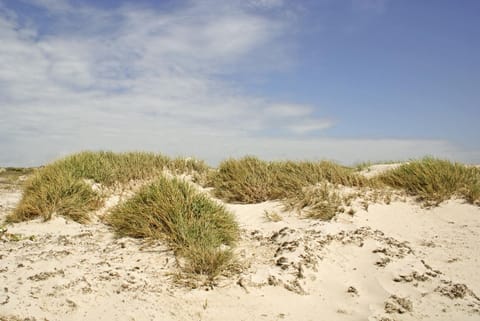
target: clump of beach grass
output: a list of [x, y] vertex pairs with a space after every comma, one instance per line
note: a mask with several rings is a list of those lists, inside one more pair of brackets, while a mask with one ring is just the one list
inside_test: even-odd
[[123, 184], [133, 180], [142, 180], [151, 178], [160, 175], [163, 171], [167, 170], [175, 174], [191, 174], [195, 172], [204, 172], [209, 168], [204, 162], [191, 158], [178, 158], [172, 159], [164, 155], [145, 152], [133, 152], [117, 153], [106, 151], [102, 151], [96, 152], [86, 151], [69, 156], [55, 163], [55, 165], [66, 168], [74, 177], [88, 179], [106, 186], [111, 186], [115, 184]]
[[261, 160], [255, 157], [248, 156], [239, 160], [233, 159], [229, 159], [222, 162], [216, 171], [211, 172], [209, 179], [209, 183], [214, 189], [215, 196], [230, 202], [255, 203], [268, 200], [271, 196], [271, 182], [273, 181], [272, 172], [268, 163]]
[[328, 161], [312, 162], [303, 161], [299, 162], [289, 161], [280, 161], [268, 162], [249, 156], [239, 159], [230, 159], [222, 162], [217, 170], [211, 173], [209, 183], [214, 189], [215, 196], [229, 202], [248, 203], [256, 203], [268, 200], [278, 200], [297, 195], [302, 188], [320, 183], [325, 181], [334, 184], [349, 186], [361, 186], [368, 184], [368, 180], [354, 172], [354, 170]]
[[268, 162], [250, 156], [239, 159], [230, 159], [221, 163], [217, 171], [211, 171], [209, 184], [214, 188], [214, 195], [228, 202], [249, 203], [256, 203], [271, 200], [279, 200], [283, 202], [287, 210], [296, 210], [302, 213], [307, 217], [327, 220], [332, 218], [340, 209], [343, 199], [336, 191], [336, 186], [362, 187], [372, 184], [370, 180], [356, 173], [354, 169], [346, 167], [327, 161], [312, 162], [304, 161], [276, 161]]
[[90, 181], [99, 184], [104, 187], [113, 187], [126, 184], [131, 181], [149, 180], [162, 175], [166, 170], [176, 174], [184, 173], [189, 174], [200, 173], [204, 176], [208, 170], [208, 166], [204, 162], [193, 159], [171, 159], [166, 156], [158, 154], [139, 152], [117, 153], [101, 151], [97, 152], [86, 151], [65, 157], [37, 170], [25, 183], [23, 196], [18, 206], [7, 218], [7, 222], [17, 222], [41, 217], [47, 221], [54, 214], [60, 215], [81, 223], [90, 221], [89, 212], [100, 208], [103, 203], [103, 194], [97, 190], [93, 190]]
[[210, 199], [205, 195], [198, 192], [187, 182], [176, 178], [172, 179], [160, 177], [153, 183], [142, 188], [135, 196], [114, 208], [105, 218], [106, 222], [114, 228], [118, 236], [125, 236], [137, 238], [166, 239], [180, 257], [186, 259], [187, 263], [183, 270], [191, 273], [205, 275], [212, 278], [219, 274], [232, 259], [231, 247], [235, 242], [238, 236], [238, 227], [232, 214], [221, 205]]
[[327, 182], [324, 182], [315, 186], [310, 186], [302, 188], [298, 193], [287, 198], [282, 201], [286, 210], [295, 210], [304, 214], [306, 217], [323, 220], [330, 220], [339, 212], [341, 212], [341, 207], [344, 202], [344, 200], [331, 184]]
[[420, 160], [412, 161], [397, 168], [386, 172], [375, 178], [375, 180], [392, 187], [402, 189], [408, 194], [416, 197], [427, 205], [437, 205], [446, 200], [454, 196], [463, 198], [473, 204], [480, 202], [480, 168], [469, 167], [462, 164], [434, 158], [427, 157]]
[[89, 212], [98, 208], [101, 204], [101, 197], [97, 192], [93, 191], [90, 185], [83, 181], [76, 178], [70, 173], [63, 168], [55, 166], [47, 166], [37, 172], [27, 180], [24, 187], [23, 196], [19, 204], [13, 212], [7, 216], [7, 222], [18, 222], [33, 219], [39, 217], [48, 220], [55, 214], [67, 217], [78, 222], [84, 223], [89, 221]]

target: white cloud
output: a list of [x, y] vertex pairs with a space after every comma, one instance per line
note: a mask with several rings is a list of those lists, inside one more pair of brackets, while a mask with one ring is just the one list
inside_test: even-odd
[[303, 105], [289, 104], [273, 104], [266, 108], [266, 112], [273, 117], [298, 117], [307, 116], [312, 113], [312, 108], [308, 106]]
[[319, 119], [315, 120], [306, 120], [302, 122], [295, 123], [287, 126], [292, 132], [299, 134], [306, 134], [311, 132], [320, 131], [326, 129], [327, 129], [333, 126], [333, 122], [329, 120], [323, 119]]
[[[103, 110], [130, 117], [156, 118], [164, 126], [166, 122], [207, 129], [217, 128], [223, 130], [225, 134], [266, 130], [277, 125], [260, 111], [270, 107], [256, 97], [239, 96], [215, 77], [225, 66], [239, 64], [244, 57], [254, 53], [256, 48], [267, 44], [280, 28], [278, 22], [264, 16], [245, 12], [239, 7], [220, 7], [219, 11], [211, 10], [205, 15], [200, 14], [204, 9], [195, 3], [191, 7], [168, 13], [124, 7], [110, 13], [90, 8], [82, 8], [76, 15], [86, 12], [85, 23], [92, 31], [100, 17], [99, 31], [106, 27], [104, 20], [111, 21], [109, 28], [113, 33], [63, 33], [62, 28], [66, 13], [61, 12], [56, 33], [27, 38], [20, 36], [26, 28], [17, 23], [1, 18], [10, 42], [0, 50], [0, 58], [10, 69], [0, 71], [0, 78], [9, 86], [1, 95], [12, 102], [7, 108], [11, 111], [6, 117], [12, 119], [19, 114], [19, 108], [31, 115], [30, 123], [40, 109], [54, 117], [61, 117], [67, 110], [65, 122], [73, 116], [77, 119], [87, 119]], [[97, 119], [97, 122], [109, 126], [109, 119]], [[57, 8], [52, 8], [48, 2], [46, 8], [57, 15]], [[28, 122], [16, 118], [13, 122]]]
[[[124, 128], [120, 127], [103, 127], [79, 132], [77, 128], [64, 128], [64, 133], [60, 135], [49, 135], [47, 140], [37, 135], [20, 136], [8, 142], [2, 141], [3, 149], [9, 150], [13, 144], [17, 149], [15, 153], [2, 155], [4, 165], [27, 165], [38, 164], [39, 160], [46, 162], [61, 156], [84, 149], [102, 149], [109, 148], [117, 151], [138, 150], [140, 144], [142, 149], [174, 155], [189, 156], [193, 155], [205, 160], [214, 165], [227, 157], [240, 157], [248, 154], [271, 160], [276, 159], [318, 160], [323, 159], [335, 160], [347, 164], [369, 160], [401, 160], [407, 160], [431, 154], [439, 157], [468, 162], [480, 162], [480, 153], [463, 151], [445, 141], [434, 140], [366, 139], [347, 139], [319, 138], [311, 139], [289, 138], [247, 137], [240, 135], [230, 136], [214, 131], [201, 131], [196, 129], [165, 127], [158, 129], [153, 136], [150, 128], [155, 124], [149, 123], [142, 126]], [[121, 141], [117, 136], [120, 132], [123, 136]], [[184, 134], [179, 134], [179, 130], [184, 130]]]
[[[42, 5], [49, 13], [48, 21], [53, 25], [46, 32], [39, 27], [44, 21], [21, 18], [0, 5], [0, 108], [0, 164], [17, 165], [43, 163], [62, 154], [85, 149], [111, 149], [115, 150], [144, 149], [173, 154], [192, 154], [214, 162], [232, 155], [257, 154], [266, 157], [330, 158], [346, 161], [362, 154], [364, 159], [397, 157], [388, 155], [404, 155], [450, 150], [445, 142], [342, 140], [322, 138], [308, 138], [310, 133], [327, 129], [333, 125], [329, 118], [316, 116], [314, 107], [271, 100], [237, 93], [235, 88], [222, 80], [222, 76], [235, 74], [252, 66], [267, 70], [288, 63], [282, 51], [285, 41], [279, 41], [284, 31], [291, 28], [289, 19], [279, 19], [242, 6], [243, 1], [194, 1], [168, 12], [131, 6], [107, 11], [88, 7], [73, 8], [65, 1], [29, 0], [29, 4]], [[281, 7], [281, 1], [256, 1], [264, 9]], [[280, 132], [282, 139], [272, 138]], [[267, 51], [269, 59], [264, 59]]]

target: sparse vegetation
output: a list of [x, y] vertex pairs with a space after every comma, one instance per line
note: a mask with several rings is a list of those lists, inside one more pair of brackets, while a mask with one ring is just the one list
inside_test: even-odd
[[162, 177], [150, 185], [143, 187], [134, 197], [114, 208], [106, 218], [106, 222], [111, 225], [119, 236], [127, 236], [139, 238], [167, 239], [174, 248], [178, 255], [186, 259], [188, 263], [184, 268], [188, 272], [207, 275], [213, 277], [222, 271], [232, 258], [230, 247], [238, 237], [238, 228], [232, 214], [226, 211], [224, 207], [216, 203], [203, 194], [196, 192], [190, 184], [181, 180]]
[[283, 199], [297, 195], [302, 188], [327, 181], [333, 184], [339, 184], [347, 186], [362, 186], [369, 183], [367, 179], [357, 174], [351, 169], [328, 161], [314, 162], [295, 162], [291, 161], [277, 162], [266, 162], [254, 157], [246, 157], [238, 160], [230, 159], [222, 162], [217, 170], [211, 173], [209, 183], [215, 188], [214, 192], [217, 197], [230, 202], [249, 203], [256, 203], [268, 200], [276, 200]]
[[[239, 159], [230, 159], [222, 162], [217, 170], [212, 170], [202, 161], [178, 158], [172, 159], [162, 155], [146, 153], [83, 152], [66, 157], [39, 169], [7, 169], [0, 172], [0, 179], [19, 182], [19, 177], [26, 175], [31, 176], [23, 183], [24, 193], [18, 206], [7, 218], [7, 222], [18, 222], [39, 217], [48, 220], [54, 215], [60, 215], [81, 223], [88, 222], [93, 212], [102, 206], [106, 191], [141, 181], [143, 186], [134, 196], [115, 207], [103, 217], [105, 223], [112, 226], [118, 236], [166, 240], [175, 251], [184, 272], [204, 276], [211, 280], [231, 266], [233, 258], [232, 249], [239, 235], [239, 228], [232, 215], [221, 205], [198, 191], [188, 181], [174, 176], [186, 174], [198, 183], [213, 187], [213, 194], [227, 202], [256, 203], [268, 200], [281, 200], [286, 209], [298, 211], [304, 217], [327, 220], [341, 212], [354, 215], [356, 209], [354, 201], [363, 198], [362, 208], [368, 211], [369, 201], [375, 202], [380, 199], [389, 204], [392, 200], [391, 188], [404, 190], [406, 194], [416, 196], [427, 205], [435, 205], [454, 196], [462, 197], [472, 204], [480, 204], [480, 169], [433, 158], [427, 158], [407, 163], [373, 178], [368, 179], [357, 173], [355, 169], [324, 161], [319, 162], [265, 161], [250, 156]], [[25, 239], [20, 235], [7, 233], [6, 228], [0, 226], [0, 237], [11, 242]], [[264, 211], [265, 220], [276, 222], [282, 220], [282, 216], [273, 211]], [[354, 187], [345, 190], [341, 186]]]
[[222, 162], [217, 171], [211, 172], [209, 179], [209, 185], [215, 188], [214, 192], [216, 196], [230, 202], [234, 202], [253, 203], [265, 201], [271, 196], [271, 188], [272, 174], [269, 168], [269, 164], [254, 157], [249, 156], [240, 160], [230, 159]]
[[330, 184], [324, 182], [324, 183], [314, 186], [305, 187], [295, 195], [291, 196], [284, 200], [284, 205], [287, 210], [292, 210], [303, 211], [306, 217], [324, 220], [329, 220], [334, 217], [337, 213], [342, 211], [341, 208], [343, 201], [341, 197]]
[[399, 188], [404, 190], [409, 194], [417, 197], [427, 205], [436, 205], [454, 196], [462, 197], [472, 204], [480, 202], [480, 169], [475, 167], [468, 167], [462, 164], [428, 157], [417, 161], [413, 161], [385, 173], [376, 178], [379, 182], [395, 188]]
[[238, 160], [230, 159], [221, 163], [217, 171], [210, 173], [210, 183], [214, 188], [214, 192], [217, 197], [230, 202], [249, 203], [256, 203], [268, 200], [282, 200], [287, 208], [302, 211], [309, 217], [313, 217], [321, 219], [330, 219], [337, 213], [342, 202], [342, 198], [335, 191], [335, 185], [352, 186], [359, 187], [369, 185], [370, 181], [356, 173], [354, 169], [342, 166], [328, 161], [312, 162], [300, 162], [288, 161], [266, 162], [254, 157], [246, 157]]
[[23, 184], [24, 181], [27, 176], [32, 174], [35, 170], [35, 168], [10, 167], [0, 168], [0, 188], [8, 189], [8, 188]]
[[373, 165], [374, 165], [374, 163], [370, 161], [364, 161], [366, 162], [361, 162], [354, 164], [353, 169], [354, 167], [355, 171], [360, 172], [366, 170]]
[[276, 212], [274, 211], [269, 211], [265, 210], [264, 212], [264, 216], [267, 221], [276, 222], [282, 221], [282, 216]]
[[32, 219], [40, 217], [46, 220], [50, 219], [54, 213], [58, 215], [67, 217], [82, 223], [89, 221], [89, 212], [98, 208], [101, 204], [101, 197], [97, 192], [93, 191], [90, 185], [83, 181], [76, 178], [65, 169], [53, 164], [38, 171], [27, 181], [24, 190], [24, 195], [16, 209], [7, 218], [7, 222], [18, 222]]
[[11, 241], [16, 242], [27, 239], [32, 241], [35, 240], [35, 236], [32, 235], [28, 237], [21, 234], [15, 233], [10, 233], [8, 232], [8, 228], [5, 226], [1, 225], [0, 228], [0, 241]]
[[133, 180], [142, 180], [151, 178], [160, 175], [165, 169], [175, 174], [192, 174], [195, 172], [207, 172], [208, 166], [202, 161], [190, 158], [180, 158], [170, 159], [169, 157], [159, 154], [140, 152], [117, 153], [100, 151], [101, 152], [87, 152], [89, 151], [71, 155], [51, 165], [64, 168], [74, 177], [81, 179], [90, 179], [97, 183], [107, 186], [112, 186], [116, 184], [123, 184]]
[[67, 217], [81, 223], [89, 222], [89, 212], [99, 208], [102, 204], [102, 196], [98, 191], [94, 191], [88, 181], [89, 180], [107, 187], [124, 184], [130, 181], [151, 179], [160, 175], [166, 170], [176, 174], [184, 173], [188, 174], [199, 173], [205, 174], [208, 168], [204, 162], [191, 159], [171, 159], [165, 156], [151, 153], [132, 152], [128, 153], [98, 152], [81, 152], [57, 161], [38, 170], [31, 178], [26, 181], [22, 200], [13, 213], [6, 218], [8, 222], [17, 222], [40, 217], [46, 220], [50, 219], [53, 213]]
[[383, 161], [374, 161], [376, 162], [369, 161], [365, 161], [356, 163], [353, 165], [353, 169], [357, 172], [361, 172], [367, 170], [369, 170], [369, 168], [375, 165], [380, 165], [393, 164], [402, 163], [402, 161], [400, 160], [385, 160]]

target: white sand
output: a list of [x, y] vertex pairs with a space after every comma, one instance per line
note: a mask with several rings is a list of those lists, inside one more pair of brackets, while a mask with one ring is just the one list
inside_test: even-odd
[[[299, 218], [297, 214], [282, 212], [280, 204], [273, 202], [251, 205], [226, 205], [236, 215], [242, 229], [242, 238], [236, 251], [239, 262], [245, 267], [241, 273], [219, 279], [217, 285], [211, 288], [202, 287], [192, 290], [175, 283], [173, 273], [178, 272], [176, 259], [171, 251], [161, 243], [151, 244], [127, 238], [116, 239], [107, 227], [99, 223], [82, 225], [59, 218], [46, 222], [34, 221], [8, 226], [8, 233], [21, 233], [24, 240], [14, 241], [4, 236], [0, 243], [0, 316], [33, 317], [40, 320], [317, 320], [480, 320], [480, 266], [478, 246], [480, 227], [480, 208], [457, 201], [449, 201], [434, 209], [423, 209], [410, 200], [403, 202], [370, 205], [368, 212], [358, 207], [354, 217], [344, 214], [329, 223]], [[0, 191], [0, 220], [13, 207], [20, 196], [19, 192]], [[265, 219], [264, 210], [275, 211], [283, 218], [278, 223]]]
[[360, 174], [364, 175], [364, 176], [369, 178], [375, 176], [376, 176], [389, 170], [394, 169], [400, 166], [405, 163], [392, 163], [388, 164], [378, 164], [372, 165], [361, 171]]

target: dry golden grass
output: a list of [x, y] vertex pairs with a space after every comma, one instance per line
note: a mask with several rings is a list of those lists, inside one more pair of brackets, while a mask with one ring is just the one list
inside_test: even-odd
[[54, 213], [82, 223], [90, 221], [89, 212], [99, 208], [103, 204], [102, 197], [99, 192], [93, 190], [86, 180], [90, 180], [107, 187], [125, 184], [133, 180], [142, 180], [151, 179], [161, 175], [165, 170], [177, 174], [183, 173], [188, 174], [200, 173], [203, 177], [209, 168], [204, 162], [191, 159], [171, 159], [165, 156], [151, 153], [134, 152], [126, 153], [100, 152], [81, 152], [61, 159], [38, 170], [26, 181], [22, 199], [14, 212], [7, 217], [7, 222], [17, 222], [32, 219], [38, 217], [48, 220]]
[[455, 163], [448, 161], [427, 157], [420, 160], [410, 162], [380, 175], [380, 176], [374, 179], [391, 187], [403, 189], [410, 195], [415, 196], [427, 205], [437, 205], [443, 201], [455, 196], [464, 198], [469, 202], [473, 204], [480, 202], [480, 168], [468, 167], [459, 163]]
[[286, 210], [295, 210], [303, 213], [306, 217], [324, 220], [329, 220], [334, 217], [337, 213], [341, 211], [340, 209], [344, 201], [340, 194], [335, 189], [332, 185], [326, 182], [324, 182], [318, 185], [305, 187], [296, 194], [286, 198], [283, 202]]
[[174, 174], [192, 174], [196, 172], [202, 173], [207, 171], [208, 167], [203, 161], [187, 158], [178, 158], [172, 159], [164, 155], [144, 152], [113, 153], [108, 151], [92, 152], [87, 151], [69, 156], [52, 164], [64, 168], [76, 178], [90, 179], [105, 186], [111, 186], [115, 184], [123, 184], [133, 180], [142, 180], [158, 176], [166, 169]]
[[0, 168], [0, 189], [8, 189], [23, 185], [24, 181], [24, 178], [30, 175], [37, 169], [33, 168], [9, 167], [4, 168]]
[[286, 208], [300, 211], [308, 217], [323, 219], [330, 219], [337, 213], [342, 203], [342, 199], [335, 190], [336, 185], [361, 187], [371, 185], [372, 182], [356, 173], [354, 169], [342, 166], [328, 161], [313, 162], [301, 161], [303, 162], [285, 161], [268, 162], [250, 156], [239, 159], [230, 159], [221, 163], [217, 171], [211, 172], [209, 183], [214, 189], [215, 196], [229, 202], [250, 203], [256, 203], [268, 200], [282, 200]]
[[138, 238], [167, 239], [179, 255], [187, 259], [186, 271], [197, 274], [202, 274], [213, 278], [229, 263], [232, 257], [232, 253], [229, 247], [233, 245], [238, 236], [238, 227], [232, 215], [222, 206], [216, 203], [203, 194], [197, 193], [190, 184], [182, 180], [160, 177], [157, 181], [143, 188], [129, 200], [113, 209], [106, 217], [106, 222], [111, 225], [119, 236], [128, 236]]
[[212, 171], [209, 180], [209, 184], [214, 188], [214, 192], [216, 196], [230, 202], [254, 203], [264, 201], [269, 199], [271, 194], [271, 188], [272, 174], [268, 163], [253, 157], [248, 156], [239, 160], [231, 159], [222, 162], [216, 171]]
[[92, 190], [88, 184], [74, 177], [64, 169], [54, 166], [47, 166], [34, 174], [25, 184], [23, 197], [14, 212], [7, 216], [7, 222], [18, 222], [32, 219], [40, 217], [46, 220], [50, 219], [53, 214], [64, 216], [83, 223], [89, 221], [89, 212], [96, 209], [102, 204], [100, 195]]
[[363, 186], [368, 184], [368, 180], [354, 172], [354, 170], [328, 161], [314, 162], [295, 162], [291, 161], [273, 162], [267, 162], [251, 156], [240, 159], [230, 159], [221, 163], [217, 171], [213, 171], [210, 176], [209, 183], [213, 188], [216, 196], [228, 202], [251, 203], [256, 203], [268, 200], [278, 200], [297, 195], [302, 188], [327, 181], [333, 184], [339, 184], [347, 186]]

